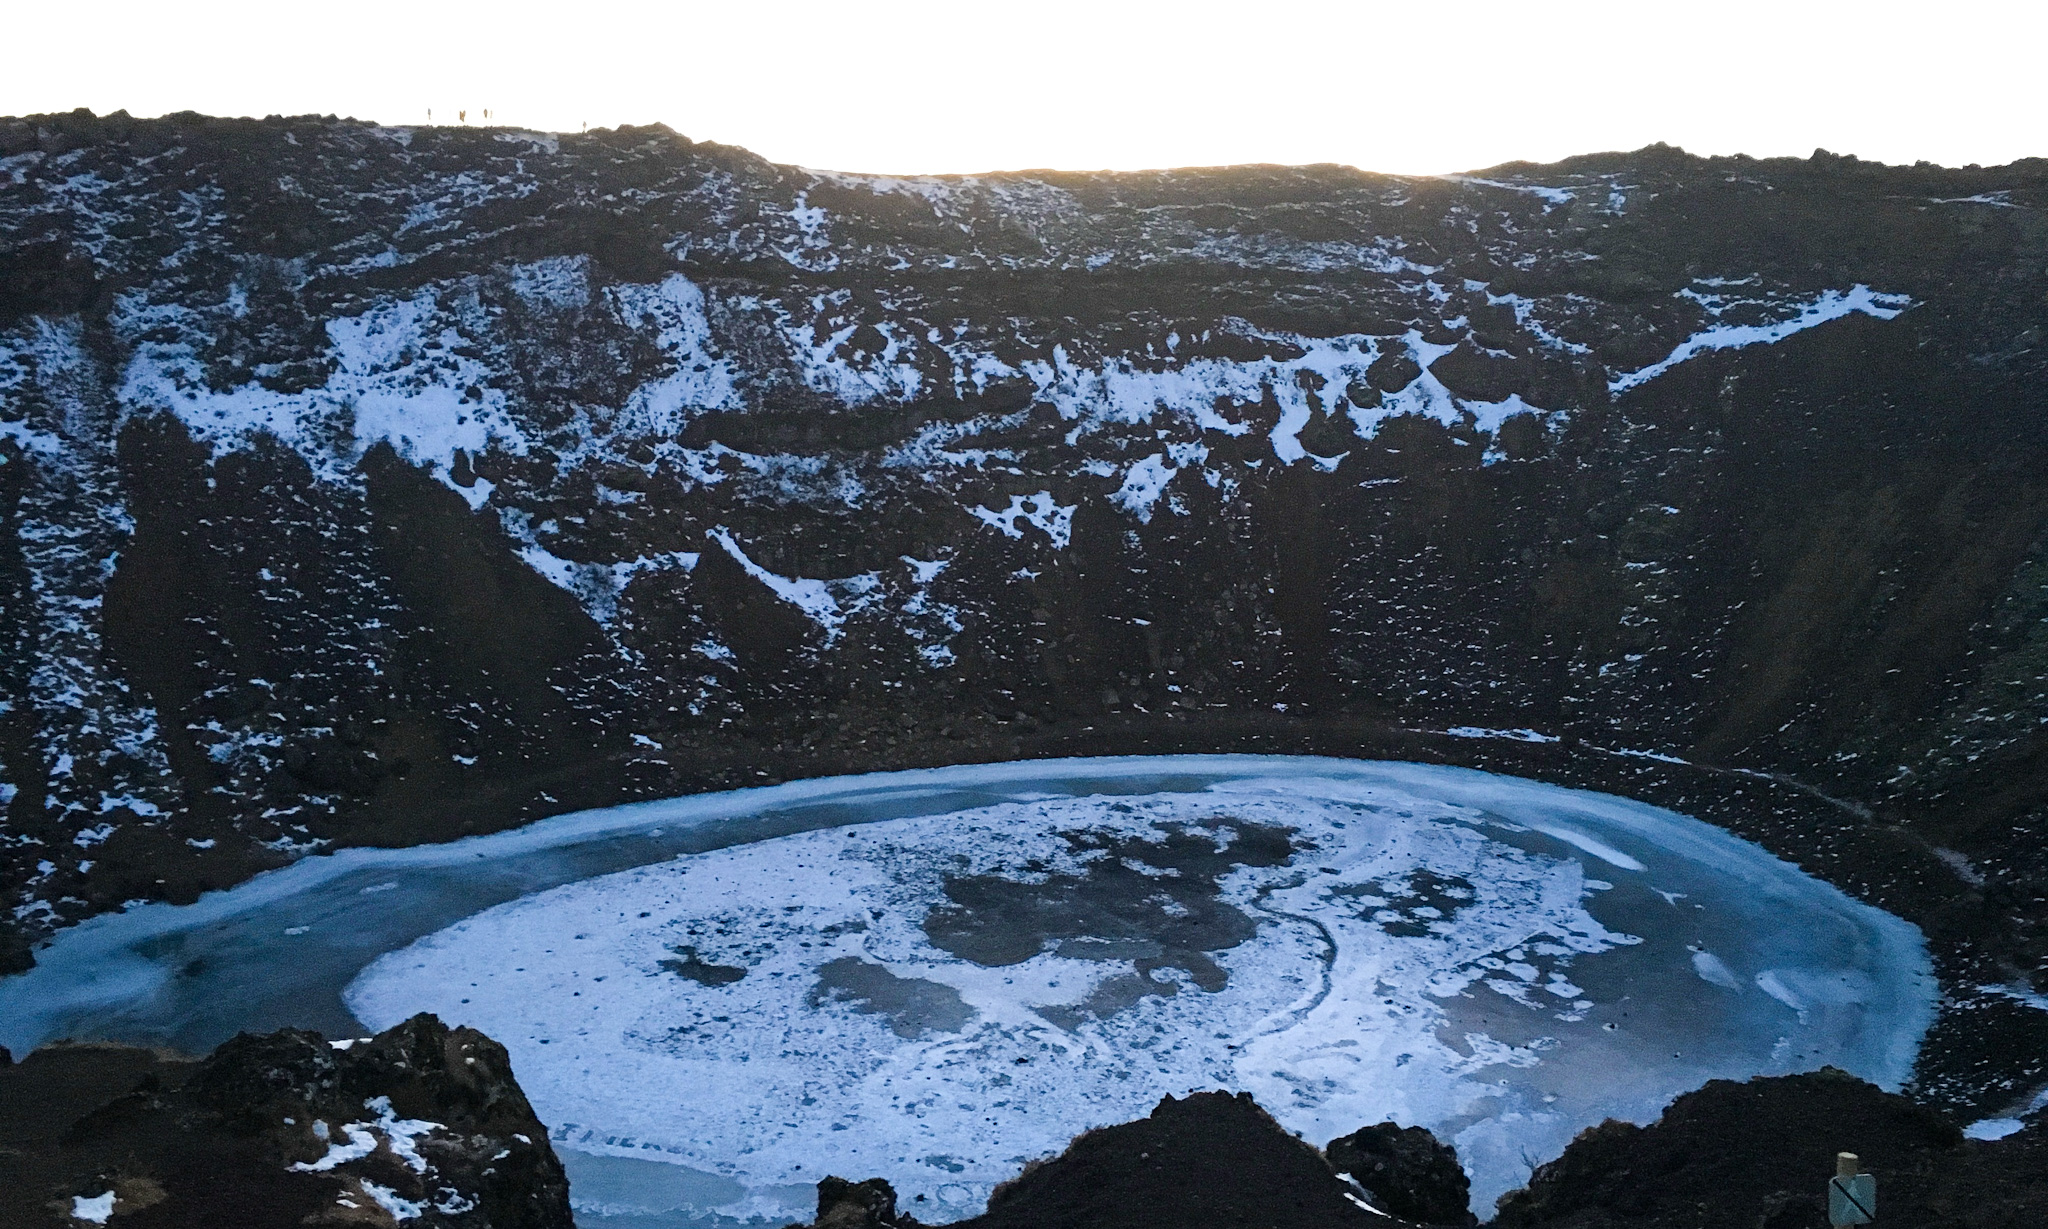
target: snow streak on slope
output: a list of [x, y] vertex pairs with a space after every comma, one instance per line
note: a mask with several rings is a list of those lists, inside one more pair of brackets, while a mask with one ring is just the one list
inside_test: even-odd
[[871, 601], [881, 581], [877, 573], [866, 573], [843, 579], [829, 580], [783, 577], [764, 568], [754, 561], [723, 526], [711, 531], [710, 537], [746, 571], [778, 597], [796, 607], [824, 631], [826, 648], [836, 643], [849, 615], [860, 611]]
[[620, 319], [654, 328], [656, 345], [673, 366], [672, 372], [639, 385], [628, 398], [627, 417], [648, 434], [663, 436], [675, 434], [698, 411], [740, 408], [737, 373], [728, 360], [715, 355], [703, 291], [678, 273], [653, 286], [626, 284], [613, 288], [611, 294]]
[[1727, 309], [1721, 297], [1681, 291], [1680, 295], [1700, 301], [1717, 323], [1685, 339], [1663, 360], [1632, 372], [1615, 375], [1609, 381], [1610, 392], [1619, 393], [1640, 386], [1692, 357], [1715, 350], [1774, 343], [1805, 330], [1858, 312], [1884, 321], [1894, 318], [1913, 304], [1908, 296], [1875, 292], [1862, 283], [1845, 292], [1830, 290], [1801, 305], [1796, 315], [1768, 323], [1734, 324], [1717, 322]]
[[628, 585], [639, 575], [678, 570], [687, 573], [694, 569], [701, 555], [697, 552], [669, 552], [605, 564], [573, 561], [557, 555], [535, 542], [527, 517], [507, 509], [501, 518], [509, 536], [519, 543], [517, 557], [541, 576], [573, 596], [598, 625], [609, 630], [618, 614], [619, 601]]

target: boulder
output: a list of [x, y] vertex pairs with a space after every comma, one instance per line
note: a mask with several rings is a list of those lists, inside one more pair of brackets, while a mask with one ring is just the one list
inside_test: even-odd
[[985, 1215], [962, 1224], [977, 1229], [1179, 1229], [1200, 1225], [1255, 1225], [1263, 1229], [1389, 1229], [1389, 1218], [1368, 1212], [1317, 1150], [1285, 1130], [1247, 1095], [1212, 1092], [1163, 1099], [1146, 1119], [1089, 1132], [1077, 1138], [1061, 1156], [1026, 1169], [1020, 1177], [996, 1189]]
[[1470, 1226], [1477, 1222], [1469, 1211], [1470, 1183], [1453, 1148], [1440, 1142], [1423, 1127], [1402, 1127], [1389, 1120], [1332, 1141], [1324, 1151], [1330, 1163], [1340, 1173], [1355, 1179], [1373, 1198], [1374, 1205], [1395, 1216], [1424, 1224]]
[[1946, 1229], [2014, 1229], [2039, 1225], [2048, 1201], [2048, 1133], [2037, 1123], [1999, 1142], [1967, 1141], [1955, 1125], [1935, 1111], [1829, 1067], [1814, 1073], [1737, 1082], [1718, 1080], [1676, 1099], [1659, 1121], [1646, 1127], [1611, 1120], [1581, 1134], [1558, 1159], [1536, 1169], [1527, 1188], [1503, 1197], [1494, 1227], [1505, 1229], [1817, 1229], [1827, 1224], [1825, 1194], [1838, 1151], [1854, 1152], [1879, 1185], [1879, 1224], [1942, 1226]]
[[811, 1229], [902, 1229], [917, 1222], [907, 1217], [899, 1218], [896, 1209], [896, 1194], [891, 1184], [879, 1178], [856, 1182], [829, 1175], [818, 1184], [818, 1206], [817, 1217]]
[[410, 1229], [573, 1229], [566, 1178], [542, 1126], [516, 1083], [504, 1048], [478, 1032], [421, 1014], [370, 1039], [336, 1043], [304, 1029], [235, 1037], [201, 1061], [129, 1046], [61, 1044], [42, 1048], [0, 1071], [0, 1222], [21, 1229], [76, 1227], [76, 1209], [106, 1207], [120, 1229], [267, 1229], [326, 1224], [405, 1225]]

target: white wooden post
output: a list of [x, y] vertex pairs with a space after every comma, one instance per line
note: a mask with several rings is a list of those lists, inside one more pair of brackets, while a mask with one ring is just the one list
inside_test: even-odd
[[1834, 1226], [1864, 1225], [1874, 1222], [1876, 1207], [1876, 1183], [1873, 1175], [1860, 1173], [1859, 1157], [1855, 1153], [1839, 1152], [1836, 1159], [1836, 1175], [1829, 1183], [1828, 1197], [1830, 1223]]

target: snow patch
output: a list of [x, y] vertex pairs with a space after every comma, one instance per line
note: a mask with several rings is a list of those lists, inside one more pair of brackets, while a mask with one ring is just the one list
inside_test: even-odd
[[419, 1218], [424, 1210], [424, 1204], [404, 1199], [391, 1188], [385, 1187], [370, 1180], [358, 1178], [357, 1183], [362, 1190], [391, 1216], [394, 1221], [402, 1221]]
[[[1877, 292], [1860, 282], [1847, 292], [1828, 290], [1801, 306], [1797, 314], [1773, 324], [1715, 325], [1692, 335], [1676, 347], [1665, 359], [1636, 371], [1611, 377], [1608, 390], [1617, 394], [1645, 384], [1687, 360], [1709, 351], [1775, 343], [1817, 325], [1858, 313], [1882, 320], [1891, 320], [1915, 304], [1908, 295]], [[1681, 290], [1680, 295], [1700, 299], [1704, 297]]]
[[637, 386], [627, 401], [622, 425], [627, 429], [670, 438], [698, 411], [739, 409], [743, 403], [737, 388], [737, 374], [729, 361], [715, 354], [705, 297], [700, 288], [679, 273], [653, 285], [624, 284], [607, 291], [622, 323], [651, 332], [654, 344], [672, 365], [671, 373]]
[[[916, 397], [924, 384], [921, 371], [904, 357], [913, 352], [914, 344], [886, 319], [868, 326], [884, 339], [879, 354], [843, 350], [861, 329], [863, 324], [833, 316], [823, 339], [818, 339], [816, 326], [796, 319], [777, 303], [772, 308], [782, 320], [780, 331], [798, 379], [808, 390], [829, 395], [850, 408], [881, 400], [904, 402]], [[819, 294], [810, 303], [814, 317], [824, 320], [834, 300]]]
[[950, 564], [949, 560], [926, 561], [903, 555], [902, 560], [912, 571], [914, 583], [920, 586], [927, 585]]
[[1690, 761], [1665, 753], [1641, 749], [1615, 748], [1608, 753], [1618, 756], [1651, 760], [1676, 765], [1690, 765]]
[[911, 570], [914, 590], [900, 608], [904, 619], [903, 630], [917, 645], [917, 653], [926, 666], [934, 669], [952, 666], [958, 658], [948, 641], [964, 629], [959, 607], [934, 600], [928, 588], [951, 563], [947, 559], [928, 561], [902, 555], [901, 559]]
[[1723, 961], [1713, 953], [1701, 950], [1693, 954], [1692, 961], [1697, 975], [1703, 980], [1725, 989], [1738, 990], [1742, 988], [1741, 982]]
[[779, 249], [779, 254], [794, 267], [811, 272], [824, 272], [835, 268], [841, 263], [830, 238], [828, 213], [823, 207], [809, 205], [807, 191], [798, 191], [791, 207], [783, 213], [795, 229], [792, 244]]
[[368, 1123], [351, 1123], [340, 1128], [347, 1138], [347, 1143], [330, 1142], [328, 1151], [315, 1161], [294, 1163], [290, 1169], [300, 1172], [322, 1172], [368, 1157], [377, 1148], [377, 1138]]
[[[417, 1173], [427, 1173], [427, 1163], [418, 1153], [414, 1141], [418, 1136], [446, 1128], [439, 1123], [398, 1118], [387, 1096], [377, 1096], [364, 1101], [364, 1106], [375, 1116], [371, 1120], [343, 1125], [340, 1129], [347, 1138], [347, 1143], [329, 1142], [328, 1152], [314, 1161], [294, 1163], [290, 1168], [298, 1172], [322, 1172], [369, 1157], [378, 1147], [377, 1136], [380, 1132], [394, 1156]], [[327, 1139], [324, 1123], [315, 1123], [315, 1135]]]
[[105, 1224], [112, 1214], [116, 1200], [116, 1192], [110, 1190], [96, 1197], [74, 1196], [70, 1215], [75, 1219], [97, 1224]]
[[2044, 1087], [2016, 1106], [2008, 1114], [1976, 1121], [1963, 1128], [1966, 1138], [1987, 1141], [2002, 1139], [2027, 1128], [2026, 1119], [2048, 1108], [2048, 1087]]
[[880, 585], [879, 573], [865, 573], [839, 580], [825, 580], [783, 577], [759, 565], [748, 556], [728, 530], [721, 526], [712, 530], [708, 536], [722, 547], [732, 559], [779, 598], [795, 606], [824, 630], [824, 647], [830, 648], [839, 640], [848, 617], [871, 604]]
[[512, 266], [507, 270], [514, 292], [531, 307], [556, 312], [581, 310], [589, 305], [591, 297], [587, 257], [563, 256]]
[[995, 419], [977, 419], [963, 423], [937, 421], [921, 425], [910, 440], [885, 452], [880, 464], [889, 469], [913, 469], [928, 473], [940, 467], [985, 469], [994, 463], [1016, 461], [1016, 452], [1008, 449], [960, 448], [950, 446], [962, 439], [989, 429], [1001, 429], [1017, 425], [1023, 419], [1021, 414]]
[[1556, 743], [1560, 741], [1559, 737], [1540, 733], [1531, 729], [1496, 729], [1468, 726], [1458, 726], [1443, 731], [1447, 735], [1464, 738], [1503, 739], [1535, 743]]
[[1055, 549], [1064, 549], [1071, 539], [1072, 519], [1078, 505], [1058, 505], [1049, 490], [1030, 495], [1011, 495], [1007, 507], [999, 511], [973, 505], [966, 510], [984, 523], [1013, 539], [1021, 539], [1024, 534], [1017, 524], [1020, 520], [1045, 532]]
[[517, 544], [517, 557], [536, 573], [575, 597], [590, 617], [602, 627], [609, 629], [618, 617], [618, 602], [635, 576], [674, 570], [692, 572], [700, 559], [699, 552], [665, 552], [609, 563], [576, 561], [563, 558], [539, 544], [527, 514], [508, 509], [501, 512], [501, 523]]
[[[1225, 417], [1222, 408], [1254, 406], [1270, 400], [1280, 411], [1269, 438], [1276, 458], [1289, 465], [1307, 458], [1330, 470], [1342, 457], [1314, 457], [1300, 444], [1300, 435], [1317, 414], [1347, 413], [1359, 438], [1371, 438], [1386, 419], [1402, 415], [1426, 416], [1449, 426], [1467, 423], [1492, 434], [1509, 416], [1548, 413], [1515, 395], [1494, 403], [1456, 397], [1427, 369], [1456, 345], [1427, 342], [1417, 329], [1391, 339], [1360, 334], [1324, 338], [1256, 330], [1239, 321], [1228, 326], [1239, 336], [1300, 352], [1299, 357], [1238, 360], [1203, 357], [1156, 369], [1140, 366], [1131, 358], [1106, 359], [1098, 368], [1083, 367], [1056, 345], [1050, 361], [1026, 361], [1022, 371], [1035, 384], [1038, 398], [1084, 429], [1145, 424], [1163, 412], [1203, 430], [1241, 437], [1251, 424]], [[1406, 387], [1381, 397], [1376, 405], [1356, 405], [1348, 394], [1388, 347], [1399, 345], [1424, 371]]]
[[1480, 185], [1537, 196], [1545, 202], [1545, 212], [1574, 200], [1576, 195], [1572, 190], [1542, 185], [1504, 181], [1465, 175], [1452, 175], [1444, 177], [1455, 182]]
[[322, 478], [343, 483], [371, 445], [387, 443], [406, 461], [427, 468], [469, 500], [476, 492], [455, 485], [449, 477], [458, 453], [478, 454], [494, 446], [521, 455], [529, 440], [508, 411], [504, 391], [491, 387], [491, 371], [466, 353], [469, 339], [440, 305], [436, 290], [429, 290], [326, 324], [332, 373], [323, 387], [300, 393], [277, 393], [252, 382], [223, 392], [212, 391], [191, 342], [154, 340], [158, 327], [181, 324], [188, 335], [204, 334], [186, 310], [151, 306], [135, 294], [123, 295], [114, 312], [115, 327], [134, 348], [116, 396], [130, 414], [170, 412], [218, 456], [268, 436], [303, 456]]
[[30, 317], [14, 333], [0, 333], [0, 405], [23, 416], [5, 433], [26, 449], [27, 471], [20, 479], [13, 533], [27, 582], [20, 616], [28, 634], [19, 647], [31, 663], [23, 701], [50, 769], [43, 804], [89, 844], [111, 834], [111, 827], [97, 821], [111, 798], [134, 803], [139, 814], [158, 815], [176, 809], [176, 793], [159, 738], [157, 715], [105, 660], [102, 627], [104, 593], [135, 525], [125, 506], [123, 481], [114, 452], [123, 414], [103, 393], [106, 374], [86, 346], [81, 322]]
[[1140, 523], [1149, 523], [1152, 517], [1153, 507], [1163, 492], [1167, 483], [1177, 471], [1167, 464], [1164, 453], [1155, 453], [1132, 465], [1127, 472], [1120, 488], [1109, 497], [1111, 503], [1134, 515]]
[[1466, 279], [1467, 291], [1483, 294], [1488, 304], [1494, 306], [1507, 306], [1514, 314], [1518, 325], [1534, 337], [1547, 348], [1574, 354], [1589, 354], [1592, 348], [1584, 344], [1569, 341], [1557, 334], [1537, 316], [1539, 301], [1515, 293], [1493, 294], [1489, 283]]
[[2048, 996], [2037, 992], [2023, 982], [2005, 985], [1979, 985], [1978, 990], [1982, 993], [1993, 994], [2011, 999], [2037, 1010], [2048, 1011]]

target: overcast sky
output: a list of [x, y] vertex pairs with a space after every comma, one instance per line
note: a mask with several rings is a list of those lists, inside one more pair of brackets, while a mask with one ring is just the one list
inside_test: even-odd
[[691, 137], [742, 145], [779, 161], [843, 170], [908, 173], [1044, 167], [1125, 169], [1246, 162], [1341, 162], [1384, 172], [1439, 173], [1666, 141], [1699, 153], [1809, 154], [1816, 146], [1889, 162], [1996, 163], [2048, 152], [2048, 4], [1962, 0], [1940, 4], [1563, 0], [1502, 2], [1033, 0], [1029, 3], [870, 0], [698, 3], [357, 0], [317, 5], [239, 0], [114, 0], [88, 7], [44, 2], [8, 5], [0, 115], [88, 108], [149, 116], [182, 109], [229, 115], [335, 113], [403, 125], [484, 121], [553, 131], [658, 120]]

